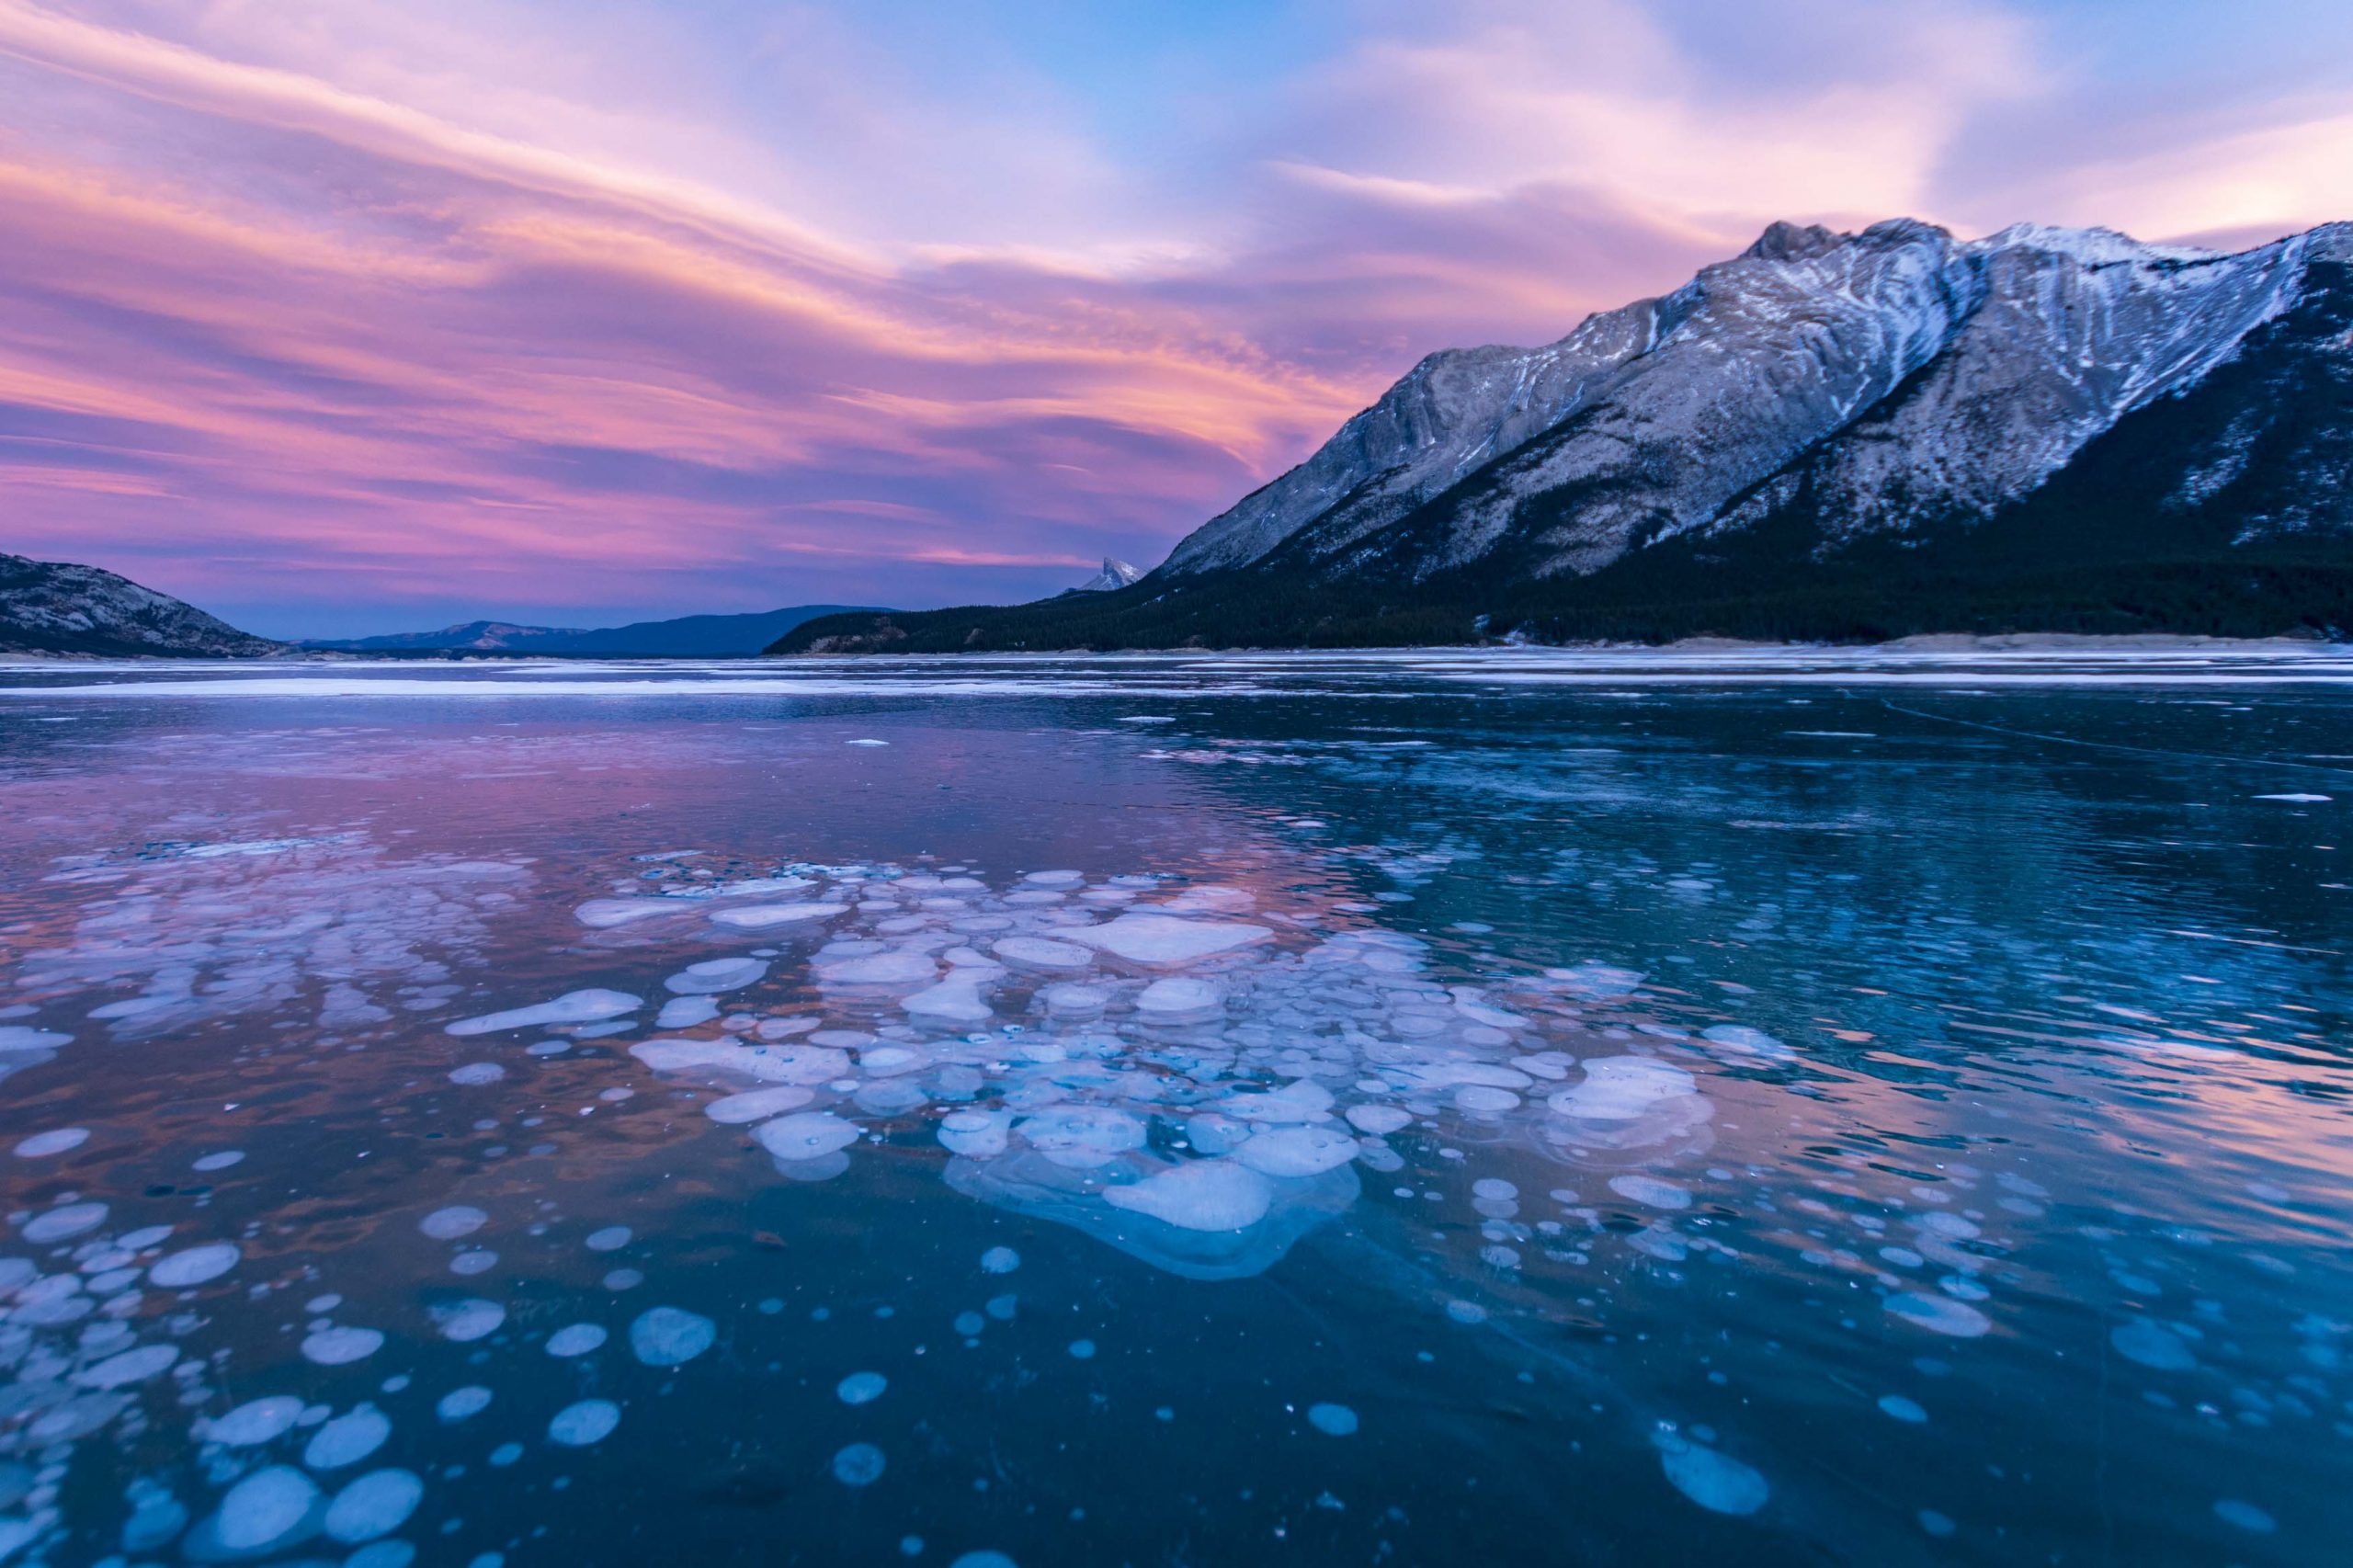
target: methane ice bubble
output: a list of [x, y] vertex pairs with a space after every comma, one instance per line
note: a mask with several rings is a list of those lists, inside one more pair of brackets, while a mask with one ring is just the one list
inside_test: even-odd
[[488, 1215], [481, 1209], [460, 1205], [446, 1207], [433, 1211], [419, 1221], [419, 1231], [437, 1241], [454, 1241], [473, 1233], [487, 1222]]
[[89, 1137], [88, 1130], [77, 1127], [68, 1127], [40, 1132], [20, 1140], [14, 1147], [14, 1153], [17, 1157], [29, 1159], [46, 1157], [66, 1153], [81, 1146]]
[[182, 1289], [202, 1284], [229, 1272], [241, 1259], [241, 1251], [234, 1244], [216, 1243], [191, 1247], [165, 1256], [150, 1267], [148, 1278], [153, 1284], [165, 1289]]
[[608, 1337], [608, 1331], [600, 1325], [584, 1323], [567, 1325], [550, 1335], [543, 1346], [547, 1354], [561, 1358], [568, 1358], [588, 1354], [602, 1346]]
[[454, 1343], [470, 1343], [488, 1336], [503, 1325], [506, 1315], [505, 1308], [497, 1302], [473, 1298], [433, 1307], [427, 1312], [442, 1337]]
[[308, 1361], [325, 1366], [344, 1365], [362, 1359], [373, 1354], [383, 1343], [384, 1335], [378, 1330], [348, 1326], [330, 1326], [309, 1334], [301, 1343], [301, 1353]]
[[1152, 913], [1122, 914], [1104, 926], [1075, 928], [1069, 933], [1071, 938], [1111, 954], [1141, 968], [1179, 968], [1212, 956], [1233, 951], [1267, 940], [1274, 934], [1269, 927], [1246, 923], [1200, 920]]
[[488, 1408], [493, 1399], [492, 1391], [480, 1385], [467, 1385], [451, 1391], [438, 1401], [435, 1407], [437, 1417], [444, 1423], [453, 1424], [464, 1421]]
[[1310, 1423], [1325, 1435], [1336, 1437], [1353, 1436], [1358, 1429], [1359, 1424], [1357, 1413], [1348, 1406], [1336, 1403], [1323, 1403], [1310, 1405], [1307, 1415]]
[[927, 954], [902, 949], [870, 954], [858, 954], [830, 959], [821, 956], [813, 967], [819, 983], [829, 987], [869, 987], [886, 988], [927, 985], [938, 979], [939, 964]]
[[611, 1434], [620, 1420], [620, 1407], [610, 1400], [588, 1399], [566, 1406], [551, 1418], [548, 1426], [548, 1437], [555, 1443], [566, 1447], [585, 1447], [594, 1445]]
[[671, 998], [660, 1008], [655, 1017], [654, 1026], [665, 1030], [692, 1028], [717, 1018], [722, 1012], [717, 1001], [706, 995], [687, 995]]
[[789, 903], [734, 906], [712, 910], [708, 916], [710, 922], [737, 930], [754, 931], [799, 926], [832, 919], [847, 912], [848, 905], [836, 903], [805, 902]]
[[1103, 1199], [1114, 1207], [1147, 1216], [1185, 1230], [1203, 1232], [1244, 1231], [1266, 1217], [1273, 1203], [1273, 1185], [1258, 1171], [1225, 1159], [1199, 1159], [1174, 1165], [1133, 1183], [1106, 1188]]
[[760, 1124], [754, 1131], [754, 1138], [777, 1159], [790, 1162], [815, 1160], [847, 1148], [861, 1136], [857, 1126], [825, 1111], [789, 1114]]
[[1631, 1201], [1654, 1208], [1668, 1210], [1681, 1210], [1690, 1207], [1692, 1199], [1688, 1190], [1670, 1181], [1641, 1174], [1628, 1174], [1611, 1177], [1608, 1183], [1611, 1190]]
[[633, 1233], [630, 1227], [618, 1225], [601, 1228], [590, 1233], [585, 1240], [585, 1244], [590, 1251], [601, 1254], [616, 1251], [628, 1244]]
[[1033, 937], [1006, 937], [991, 944], [995, 956], [1017, 968], [1049, 972], [1081, 971], [1092, 966], [1096, 957], [1090, 948], [1079, 944]]
[[446, 1032], [454, 1036], [470, 1036], [538, 1027], [598, 1023], [632, 1013], [643, 1006], [641, 997], [612, 990], [591, 988], [570, 992], [546, 1003], [460, 1020], [446, 1027]]
[[63, 1204], [38, 1213], [24, 1222], [21, 1233], [26, 1241], [40, 1245], [69, 1239], [94, 1230], [103, 1223], [108, 1211], [108, 1205], [100, 1202], [84, 1201]]
[[313, 1471], [343, 1468], [355, 1464], [373, 1454], [392, 1436], [392, 1420], [372, 1405], [364, 1403], [345, 1414], [332, 1418], [320, 1425], [303, 1450], [303, 1463]]
[[486, 1062], [463, 1064], [449, 1073], [448, 1077], [451, 1083], [463, 1086], [483, 1086], [502, 1081], [506, 1075], [506, 1069], [498, 1063]]
[[703, 1354], [716, 1340], [716, 1326], [712, 1320], [689, 1311], [665, 1305], [650, 1309], [632, 1323], [629, 1333], [632, 1353], [644, 1365], [662, 1367], [679, 1365]]
[[110, 1390], [142, 1382], [169, 1369], [179, 1358], [178, 1347], [167, 1345], [142, 1346], [104, 1358], [76, 1374], [74, 1381], [82, 1387], [99, 1390]]
[[1722, 1052], [1735, 1058], [1746, 1058], [1777, 1062], [1794, 1062], [1797, 1053], [1781, 1040], [1761, 1030], [1739, 1025], [1716, 1025], [1701, 1030], [1701, 1038], [1722, 1048]]
[[1763, 1507], [1769, 1498], [1769, 1487], [1762, 1475], [1751, 1466], [1672, 1431], [1663, 1429], [1653, 1437], [1667, 1480], [1688, 1499], [1708, 1511], [1736, 1517], [1751, 1516]]
[[253, 1399], [216, 1417], [199, 1421], [198, 1433], [203, 1439], [233, 1448], [256, 1446], [275, 1439], [292, 1428], [304, 1409], [304, 1401], [292, 1395], [273, 1395]]
[[745, 956], [705, 960], [689, 965], [686, 970], [665, 979], [665, 989], [681, 995], [722, 994], [753, 985], [765, 976], [769, 967], [766, 961]]
[[1411, 1124], [1412, 1119], [1410, 1114], [1395, 1107], [1378, 1104], [1364, 1104], [1349, 1108], [1346, 1114], [1347, 1119], [1361, 1132], [1373, 1136], [1385, 1136], [1402, 1130]]
[[206, 1532], [220, 1545], [222, 1555], [236, 1558], [257, 1556], [301, 1538], [321, 1499], [318, 1488], [306, 1475], [288, 1465], [272, 1465], [253, 1472], [229, 1488]]
[[323, 1529], [329, 1538], [347, 1545], [373, 1540], [400, 1528], [413, 1514], [423, 1497], [423, 1482], [414, 1473], [404, 1470], [387, 1468], [357, 1478], [337, 1494], [330, 1503], [323, 1518]]
[[1256, 1133], [1240, 1144], [1232, 1156], [1242, 1165], [1266, 1176], [1297, 1177], [1314, 1176], [1349, 1163], [1358, 1152], [1355, 1140], [1333, 1128], [1307, 1126], [1280, 1128]]
[[887, 1380], [882, 1374], [868, 1371], [854, 1372], [841, 1380], [836, 1388], [836, 1396], [844, 1404], [859, 1405], [868, 1403], [880, 1397], [887, 1389]]
[[1979, 1337], [1989, 1332], [1992, 1322], [1975, 1307], [1945, 1296], [1934, 1296], [1920, 1292], [1904, 1292], [1892, 1296], [1884, 1302], [1887, 1312], [1933, 1333], [1956, 1337]]
[[795, 1110], [811, 1103], [814, 1097], [813, 1090], [794, 1085], [780, 1085], [722, 1096], [705, 1105], [704, 1113], [711, 1121], [729, 1125], [751, 1123]]
[[694, 906], [681, 901], [663, 898], [610, 898], [587, 901], [575, 908], [574, 916], [581, 925], [596, 929], [619, 927], [647, 919], [683, 913]]

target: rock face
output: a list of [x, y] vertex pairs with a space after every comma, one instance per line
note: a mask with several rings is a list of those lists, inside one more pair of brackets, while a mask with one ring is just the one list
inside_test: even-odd
[[79, 564], [38, 562], [19, 556], [0, 553], [0, 653], [97, 656], [233, 658], [256, 657], [289, 652], [285, 645], [244, 633], [179, 600], [142, 586], [108, 571]]
[[[1863, 636], [1920, 631], [2332, 631], [2353, 619], [2353, 224], [2333, 224], [2233, 256], [2143, 244], [2109, 231], [2018, 226], [1974, 242], [1904, 219], [1851, 234], [1782, 223], [1673, 293], [1594, 316], [1551, 346], [1433, 354], [1304, 462], [1195, 531], [1138, 587], [1059, 619], [954, 612], [957, 646], [1448, 641], [1517, 629], [1536, 636]], [[920, 617], [897, 617], [901, 649], [939, 645]]]
[[1112, 591], [1131, 585], [1145, 575], [1140, 568], [1113, 557], [1105, 556], [1099, 573], [1067, 592], [1086, 593]]

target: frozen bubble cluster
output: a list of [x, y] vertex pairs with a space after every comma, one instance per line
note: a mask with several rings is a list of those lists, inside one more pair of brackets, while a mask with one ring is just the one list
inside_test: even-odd
[[1646, 1219], [1635, 1249], [1659, 1257], [1688, 1248], [1674, 1218], [1694, 1203], [1688, 1186], [1633, 1168], [1674, 1163], [1708, 1148], [1714, 1108], [1699, 1075], [1724, 1062], [1752, 1069], [1790, 1064], [1796, 1052], [1752, 1028], [1632, 1034], [1599, 1015], [1635, 993], [1641, 974], [1593, 964], [1471, 985], [1444, 979], [1428, 943], [1381, 928], [1331, 930], [1322, 918], [1268, 907], [1250, 888], [1052, 870], [995, 883], [974, 873], [880, 866], [790, 868], [781, 876], [637, 899], [700, 905], [710, 926], [797, 943], [817, 998], [765, 1006], [763, 983], [790, 982], [796, 967], [751, 957], [704, 958], [663, 982], [675, 994], [730, 991], [737, 1014], [664, 1012], [663, 1031], [627, 1048], [642, 1067], [709, 1091], [707, 1119], [740, 1132], [792, 1180], [837, 1176], [869, 1138], [942, 1147], [949, 1187], [996, 1207], [1070, 1227], [1171, 1272], [1209, 1280], [1257, 1274], [1361, 1196], [1363, 1173], [1402, 1168], [1401, 1137], [1498, 1142], [1561, 1162], [1624, 1168], [1613, 1189]]

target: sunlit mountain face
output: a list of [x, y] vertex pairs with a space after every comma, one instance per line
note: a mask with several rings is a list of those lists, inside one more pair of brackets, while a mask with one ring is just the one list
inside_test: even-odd
[[783, 1518], [806, 1557], [1027, 1563], [1142, 1559], [1498, 1562], [1542, 1542], [1568, 1561], [2005, 1562], [2113, 1548], [2131, 1561], [2310, 1562], [2351, 1524], [2332, 1467], [2346, 1418], [2347, 1046], [2345, 659], [2271, 652], [1478, 653], [724, 665], [17, 667], [0, 688], [0, 1062], [9, 1097], [0, 1517], [28, 1561], [767, 1561]]

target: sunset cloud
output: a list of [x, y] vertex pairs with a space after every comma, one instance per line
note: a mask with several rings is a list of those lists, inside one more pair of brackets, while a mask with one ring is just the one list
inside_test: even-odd
[[583, 17], [526, 1], [274, 7], [0, 4], [0, 481], [7, 550], [108, 565], [270, 631], [378, 630], [481, 612], [563, 620], [835, 600], [933, 603], [1051, 593], [1110, 552], [1151, 562], [1187, 529], [1285, 468], [1426, 351], [1456, 343], [1556, 337], [1586, 312], [1671, 287], [1778, 216], [1858, 222], [1907, 211], [1977, 233], [2019, 217], [2252, 237], [2353, 212], [2352, 126], [2311, 65], [2272, 98], [2218, 85], [2123, 144], [2064, 104], [2097, 103], [2109, 125], [2166, 78], [2164, 59], [2086, 64], [2031, 9], [1792, 3], [1762, 32], [1753, 8], [1563, 5], [1313, 6], [1231, 24], [1068, 17], [1051, 37], [1032, 12], [905, 13], [717, 6], [698, 17]]

